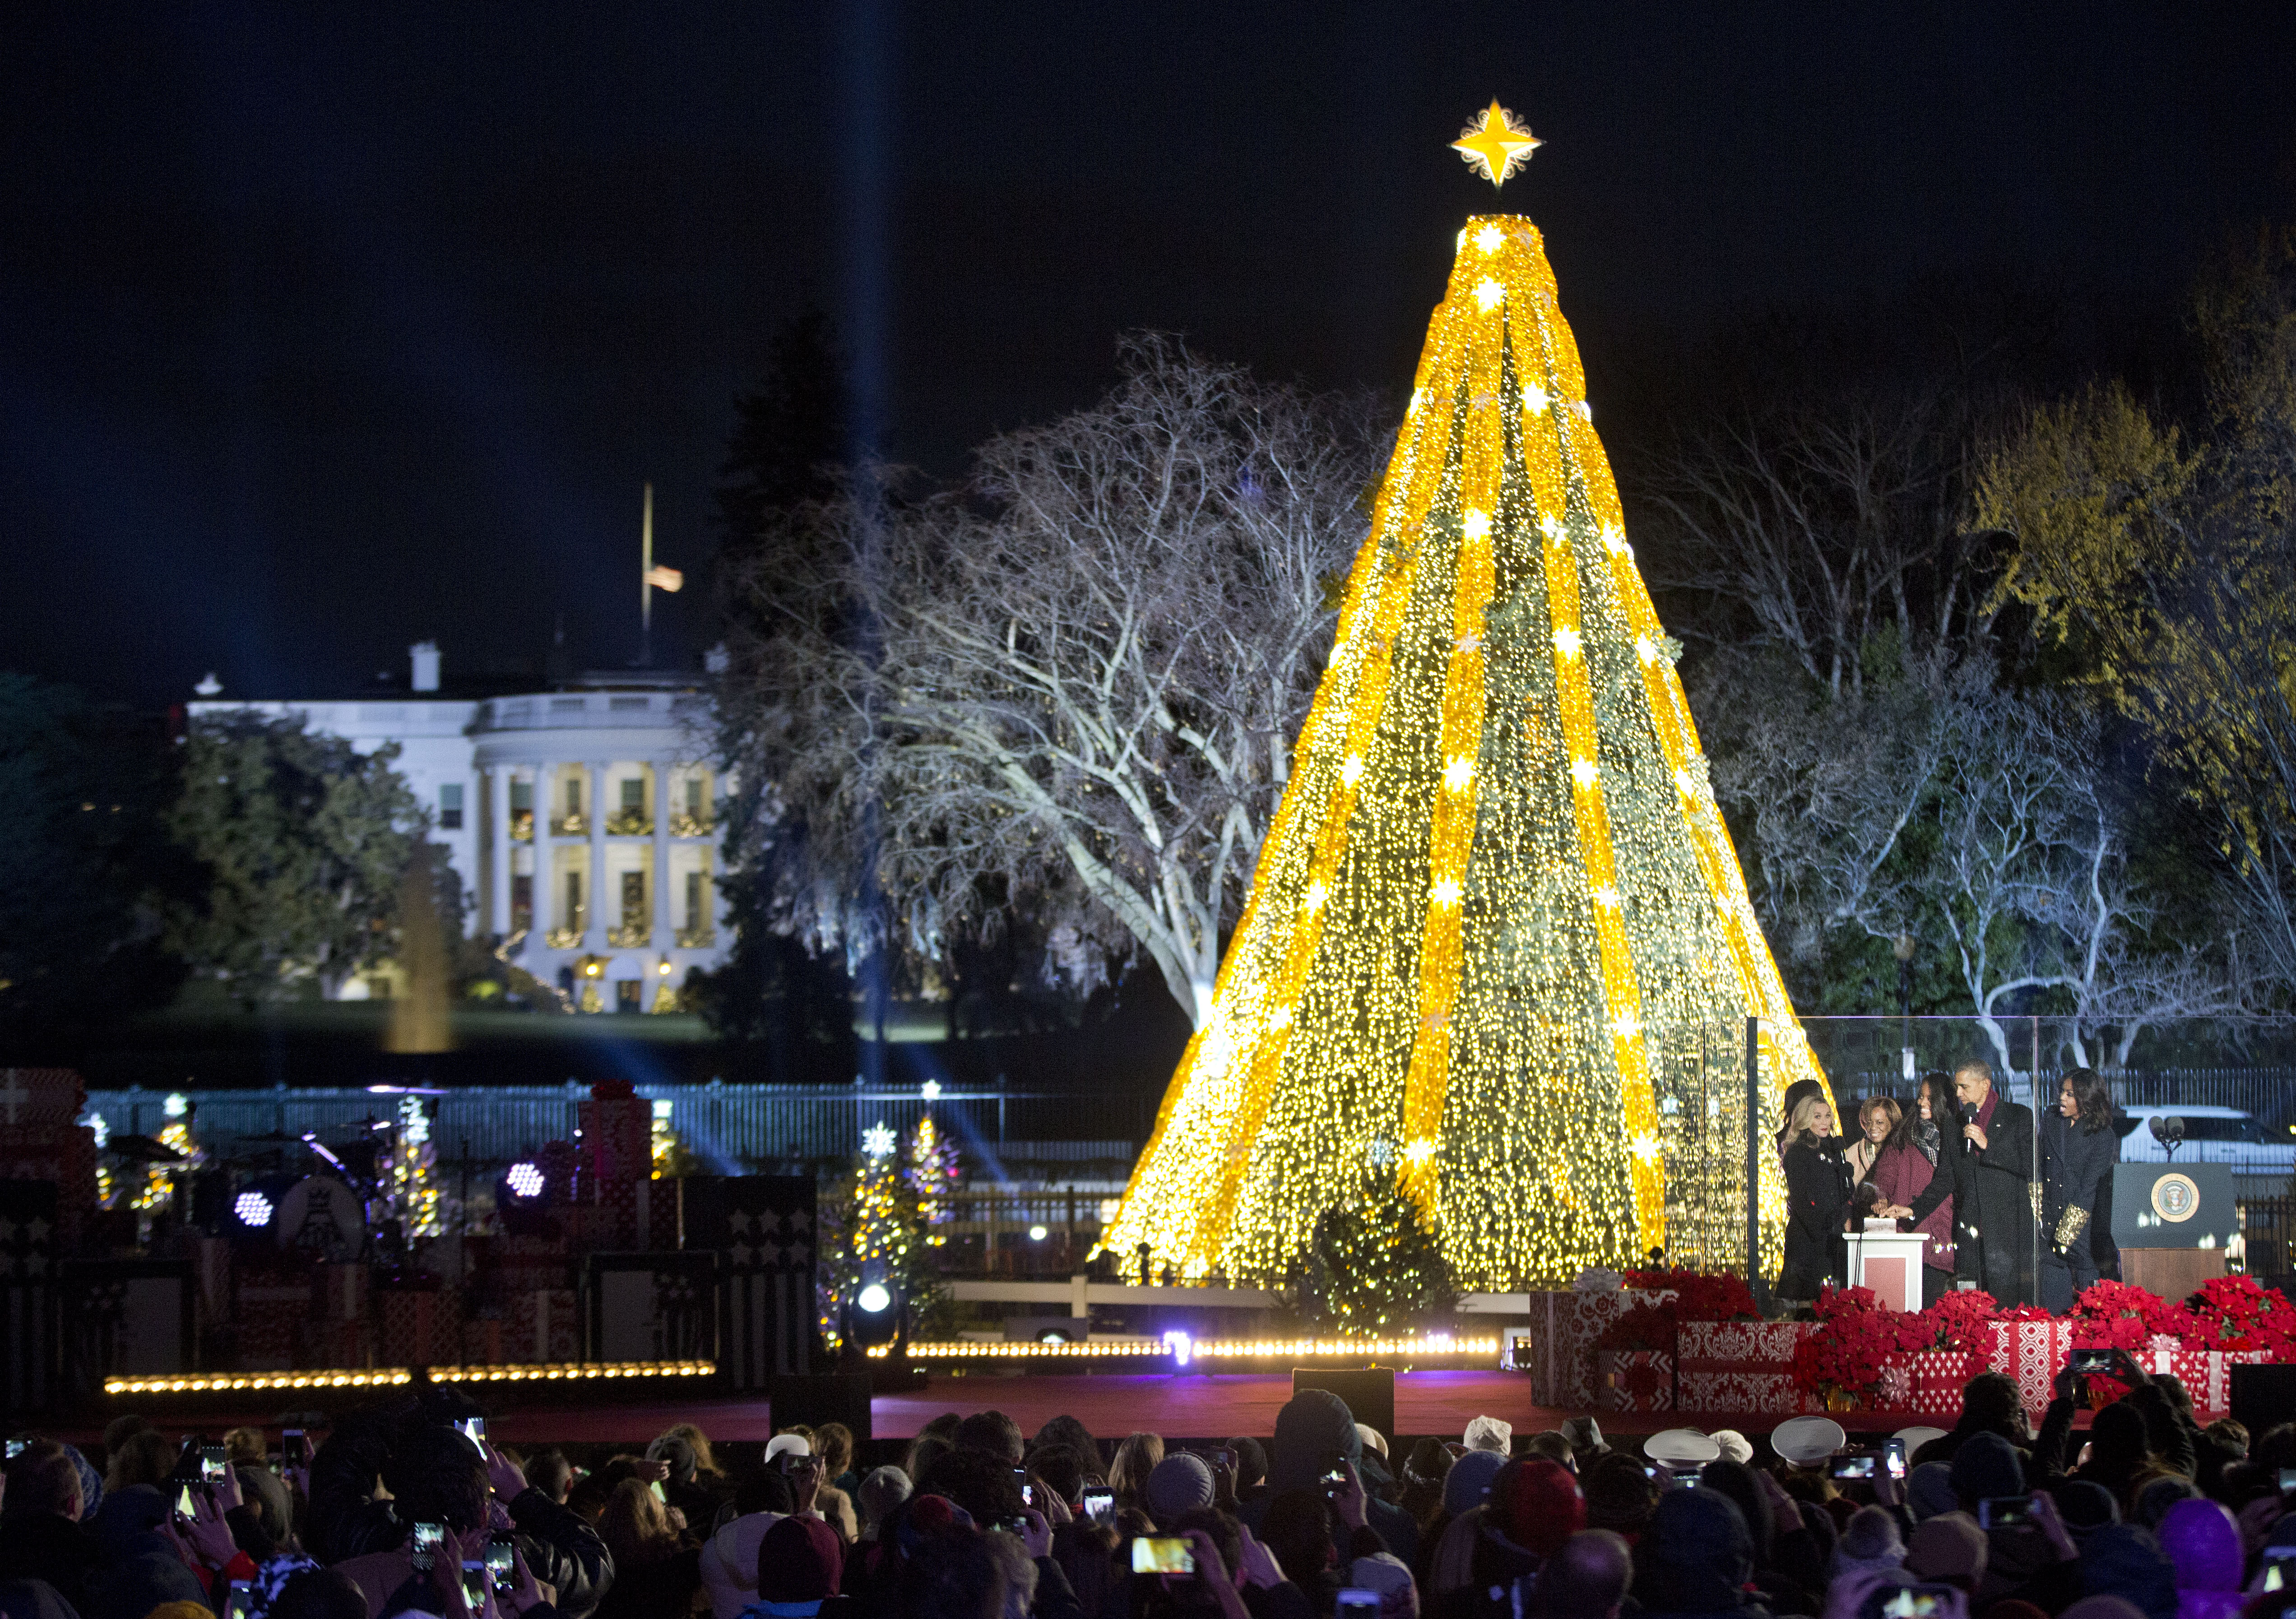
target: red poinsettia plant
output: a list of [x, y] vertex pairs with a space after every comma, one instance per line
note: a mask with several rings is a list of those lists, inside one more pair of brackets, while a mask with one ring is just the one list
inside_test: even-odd
[[2115, 1347], [2134, 1350], [2147, 1348], [2155, 1337], [2165, 1335], [2185, 1343], [2197, 1333], [2200, 1325], [2187, 1309], [2169, 1304], [2145, 1288], [2103, 1280], [2080, 1293], [2071, 1312], [2077, 1347]]
[[1796, 1386], [1815, 1393], [1842, 1392], [1859, 1396], [1869, 1395], [1880, 1382], [1887, 1361], [1893, 1355], [1926, 1345], [1916, 1317], [1885, 1309], [1874, 1291], [1866, 1288], [1823, 1288], [1814, 1308], [1820, 1329], [1802, 1336], [1795, 1345], [1792, 1374]]
[[1953, 1290], [1911, 1318], [1912, 1325], [1906, 1335], [1916, 1340], [1907, 1345], [1910, 1353], [1948, 1353], [1972, 1356], [1986, 1354], [1991, 1346], [1987, 1324], [1999, 1316], [1997, 1303], [1992, 1295], [1980, 1290]]
[[1676, 1321], [1718, 1321], [1760, 1319], [1760, 1310], [1744, 1280], [1732, 1273], [1709, 1274], [1679, 1268], [1632, 1270], [1624, 1274], [1624, 1285], [1631, 1289], [1671, 1292], [1675, 1296], [1671, 1308]]
[[2266, 1351], [2280, 1362], [2296, 1358], [2296, 1307], [2278, 1290], [2265, 1288], [2250, 1275], [2218, 1277], [2204, 1283], [2194, 1300], [2196, 1307], [2188, 1313], [2194, 1326], [2186, 1345], [2233, 1351]]

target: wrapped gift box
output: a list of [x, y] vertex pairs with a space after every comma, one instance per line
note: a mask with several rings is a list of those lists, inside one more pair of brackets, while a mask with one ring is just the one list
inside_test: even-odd
[[1596, 1353], [1603, 1409], [1606, 1411], [1623, 1413], [1670, 1410], [1675, 1408], [1674, 1356], [1663, 1351], [1636, 1350], [1603, 1350]]
[[297, 1365], [303, 1331], [311, 1315], [311, 1288], [303, 1282], [242, 1282], [238, 1288], [235, 1316], [238, 1370], [291, 1370]]
[[1628, 1310], [1637, 1305], [1660, 1303], [1673, 1296], [1668, 1291], [1553, 1292], [1530, 1295], [1532, 1398], [1538, 1405], [1589, 1411], [1596, 1408], [1599, 1394], [1595, 1345], [1602, 1335]]
[[1810, 1409], [1815, 1400], [1795, 1386], [1790, 1373], [1767, 1371], [1677, 1370], [1677, 1405], [1682, 1411], [1704, 1413], [1794, 1414]]
[[1804, 1322], [1728, 1321], [1686, 1321], [1679, 1324], [1677, 1350], [1683, 1369], [1723, 1370], [1771, 1366], [1789, 1369], [1797, 1343], [1815, 1324]]
[[2054, 1378], [2063, 1366], [2071, 1349], [2075, 1323], [2069, 1320], [1995, 1321], [1985, 1323], [1991, 1340], [1986, 1369], [2006, 1374], [2016, 1383], [2030, 1419], [2038, 1424], [2049, 1402]]
[[1957, 1419], [1962, 1408], [1963, 1390], [1969, 1378], [1983, 1368], [1964, 1352], [1931, 1352], [1917, 1353], [1904, 1357], [1908, 1381], [1907, 1402], [1901, 1408], [1925, 1416]]
[[580, 1338], [576, 1315], [576, 1293], [570, 1288], [537, 1289], [512, 1296], [503, 1324], [502, 1355], [504, 1362], [520, 1363], [571, 1361], [578, 1357]]

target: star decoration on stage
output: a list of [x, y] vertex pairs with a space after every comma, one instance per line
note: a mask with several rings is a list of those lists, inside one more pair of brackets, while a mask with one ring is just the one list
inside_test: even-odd
[[871, 1157], [882, 1157], [893, 1153], [896, 1140], [894, 1132], [882, 1123], [863, 1132], [863, 1143], [865, 1153]]
[[1533, 150], [1543, 143], [1513, 114], [1495, 100], [1462, 129], [1461, 138], [1451, 143], [1471, 168], [1498, 187], [1528, 160]]

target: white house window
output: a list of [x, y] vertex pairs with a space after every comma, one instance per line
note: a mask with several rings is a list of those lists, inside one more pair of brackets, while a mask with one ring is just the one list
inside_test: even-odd
[[463, 822], [463, 785], [460, 783], [446, 783], [440, 787], [439, 825], [441, 830], [452, 830], [462, 829]]

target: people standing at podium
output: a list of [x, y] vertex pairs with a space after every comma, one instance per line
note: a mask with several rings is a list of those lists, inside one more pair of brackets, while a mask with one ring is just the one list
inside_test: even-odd
[[2108, 1083], [2089, 1068], [2079, 1068], [2065, 1075], [2059, 1083], [2058, 1105], [2039, 1122], [2039, 1143], [2043, 1193], [2042, 1212], [2041, 1304], [2054, 1314], [2067, 1313], [2079, 1294], [2099, 1280], [2091, 1240], [2099, 1203], [2120, 1150], [2120, 1138], [2112, 1128], [2114, 1110]]
[[[1948, 1075], [1933, 1070], [1921, 1076], [1911, 1108], [1905, 1111], [1882, 1148], [1869, 1178], [1882, 1198], [1875, 1213], [1887, 1216], [1904, 1216], [1937, 1175], [1939, 1154], [1948, 1131], [1958, 1137], [1958, 1119]], [[1954, 1203], [1949, 1194], [1914, 1227], [1928, 1239], [1923, 1252], [1923, 1302], [1925, 1308], [1952, 1288], [1956, 1259], [1953, 1235]]]
[[2034, 1119], [2030, 1110], [2012, 1101], [1995, 1086], [1989, 1064], [1972, 1060], [1956, 1069], [1953, 1086], [1960, 1117], [1958, 1138], [1941, 1141], [1937, 1175], [1900, 1217], [1901, 1227], [1916, 1227], [1950, 1197], [1954, 1202], [1956, 1280], [1972, 1280], [2003, 1306], [2037, 1303], [2036, 1236], [2030, 1190], [2036, 1176]]
[[1787, 1187], [1789, 1222], [1784, 1240], [1784, 1262], [1776, 1289], [1781, 1299], [1793, 1304], [1815, 1301], [1822, 1286], [1843, 1284], [1847, 1268], [1845, 1226], [1854, 1182], [1837, 1133], [1833, 1113], [1822, 1090], [1814, 1085], [1793, 1100], [1785, 1125], [1784, 1161]]

